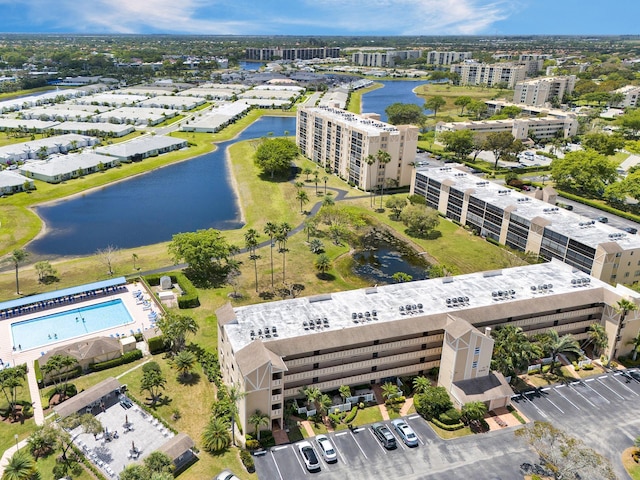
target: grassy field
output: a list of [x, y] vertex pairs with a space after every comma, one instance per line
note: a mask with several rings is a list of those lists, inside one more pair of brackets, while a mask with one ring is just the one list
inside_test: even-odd
[[451, 439], [463, 437], [468, 435], [472, 435], [473, 433], [470, 427], [466, 426], [458, 430], [452, 431], [445, 430], [439, 427], [432, 422], [428, 422], [429, 425], [439, 437], [446, 440]]

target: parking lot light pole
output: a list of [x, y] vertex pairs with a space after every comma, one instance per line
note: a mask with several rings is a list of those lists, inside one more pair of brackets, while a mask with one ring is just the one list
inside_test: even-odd
[[18, 443], [18, 439], [19, 437], [17, 433], [13, 435], [15, 436], [14, 437], [16, 446], [16, 450], [19, 451]]

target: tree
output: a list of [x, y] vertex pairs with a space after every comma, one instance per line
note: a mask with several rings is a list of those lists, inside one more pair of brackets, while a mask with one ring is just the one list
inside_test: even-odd
[[157, 324], [163, 334], [164, 340], [175, 355], [186, 347], [186, 341], [189, 334], [195, 335], [199, 328], [198, 324], [192, 317], [169, 311], [165, 315], [158, 319]]
[[497, 170], [498, 166], [498, 161], [506, 154], [512, 151], [515, 139], [511, 132], [505, 131], [493, 132], [487, 135], [485, 143], [485, 148], [493, 152], [495, 159], [494, 170]]
[[270, 419], [268, 415], [262, 412], [258, 409], [248, 418], [248, 423], [254, 426], [254, 431], [256, 436], [259, 441], [260, 439], [260, 426], [268, 426]]
[[369, 179], [369, 183], [368, 187], [370, 196], [370, 206], [373, 207], [373, 194], [374, 192], [373, 183], [371, 179], [371, 173], [372, 175], [374, 169], [372, 167], [375, 162], [376, 162], [376, 158], [371, 154], [369, 154], [365, 159], [366, 164], [367, 162], [368, 167]]
[[27, 441], [29, 450], [35, 459], [48, 456], [50, 454], [54, 451], [58, 440], [58, 429], [53, 427], [52, 423], [46, 423], [43, 425], [38, 426], [34, 432], [29, 437]]
[[38, 282], [43, 283], [48, 283], [51, 279], [55, 279], [57, 275], [57, 271], [53, 267], [48, 261], [39, 261], [34, 264], [35, 269], [38, 277]]
[[226, 276], [226, 265], [234, 248], [222, 235], [220, 231], [213, 229], [204, 229], [194, 232], [174, 234], [168, 246], [168, 252], [176, 264], [183, 260], [187, 263], [186, 274], [197, 286], [206, 287], [220, 284]]
[[633, 346], [632, 351], [632, 361], [636, 362], [638, 353], [640, 353], [640, 331], [639, 331], [634, 338], [628, 341], [627, 340], [627, 345], [631, 345]]
[[413, 388], [415, 393], [425, 393], [430, 386], [431, 388], [431, 383], [429, 379], [427, 377], [423, 376], [418, 376], [413, 379]]
[[22, 249], [14, 249], [11, 254], [10, 258], [14, 265], [15, 269], [16, 294], [20, 295], [19, 284], [19, 264], [26, 260], [29, 254], [26, 250]]
[[425, 118], [423, 110], [420, 106], [413, 104], [393, 103], [386, 108], [385, 111], [388, 123], [395, 125], [416, 125], [421, 126], [424, 124]]
[[278, 232], [278, 224], [271, 222], [267, 222], [264, 228], [264, 233], [269, 236], [270, 240], [270, 249], [271, 271], [271, 280], [272, 290], [274, 287], [274, 278], [273, 255], [273, 251], [274, 243], [273, 241]]
[[392, 398], [393, 398], [398, 395], [399, 391], [398, 387], [394, 384], [389, 382], [385, 382], [381, 387], [382, 394], [386, 401]]
[[4, 472], [2, 476], [2, 480], [29, 480], [39, 478], [37, 475], [37, 471], [35, 463], [28, 451], [24, 450], [18, 450], [11, 457], [4, 468]]
[[600, 154], [592, 150], [581, 151], [569, 152], [562, 158], [554, 159], [551, 164], [551, 177], [559, 188], [577, 191], [594, 196], [601, 196], [607, 186], [615, 181], [617, 177], [617, 163]]
[[[391, 157], [388, 152], [382, 150], [378, 150], [376, 154], [376, 159], [379, 165], [383, 165], [383, 176], [387, 177], [386, 176], [386, 164], [390, 163]], [[384, 192], [384, 181], [381, 185], [380, 202], [380, 209], [382, 209], [382, 203]]]
[[78, 360], [73, 356], [57, 354], [50, 357], [46, 363], [41, 366], [42, 372], [46, 374], [54, 383], [56, 392], [60, 395], [60, 401], [62, 401], [66, 398], [68, 381], [70, 375], [75, 371], [78, 366]]
[[101, 262], [107, 267], [107, 271], [109, 276], [113, 276], [114, 272], [114, 263], [119, 249], [112, 245], [108, 245], [103, 249], [97, 249], [96, 254]]
[[621, 134], [614, 134], [610, 135], [605, 133], [594, 132], [584, 135], [582, 143], [585, 148], [593, 149], [602, 155], [611, 156], [615, 155], [616, 151], [625, 148], [625, 141]]
[[190, 380], [192, 373], [193, 368], [196, 363], [197, 359], [195, 355], [191, 351], [187, 350], [181, 350], [173, 359], [174, 365], [178, 372], [179, 376], [183, 382]]
[[306, 181], [309, 181], [309, 175], [314, 172], [313, 171], [311, 168], [307, 167], [305, 167], [302, 172], [306, 177]]
[[397, 283], [402, 283], [409, 282], [413, 280], [412, 276], [404, 272], [397, 272], [392, 275], [393, 280]]
[[437, 418], [442, 413], [453, 407], [453, 405], [447, 391], [444, 387], [438, 387], [428, 386], [424, 392], [414, 395], [414, 404], [417, 412], [424, 417], [428, 419]]
[[438, 226], [439, 222], [438, 212], [433, 209], [420, 205], [408, 205], [401, 211], [400, 219], [407, 228], [407, 232], [411, 235], [424, 238], [425, 237]]
[[598, 323], [594, 323], [589, 326], [589, 334], [586, 342], [582, 346], [583, 350], [588, 345], [592, 344], [594, 348], [594, 353], [596, 354], [606, 348], [608, 344], [608, 336], [606, 330], [604, 326]]
[[500, 110], [500, 114], [506, 115], [507, 117], [512, 119], [516, 117], [522, 113], [522, 109], [516, 106], [512, 105], [509, 105], [504, 107]]
[[640, 109], [631, 109], [617, 119], [616, 123], [622, 127], [625, 131], [625, 135], [631, 138], [638, 138], [640, 131]]
[[432, 96], [425, 102], [424, 107], [426, 109], [432, 110], [434, 114], [434, 119], [437, 115], [438, 110], [446, 104], [446, 100], [441, 96]]
[[293, 227], [286, 222], [284, 222], [278, 226], [278, 230], [276, 235], [276, 239], [279, 245], [278, 251], [282, 254], [283, 264], [283, 283], [285, 283], [286, 265], [286, 257], [288, 236]]
[[314, 264], [316, 269], [322, 277], [326, 276], [326, 273], [330, 270], [332, 265], [329, 257], [325, 254], [320, 254], [317, 258]]
[[481, 401], [475, 401], [464, 404], [462, 408], [462, 414], [469, 422], [477, 425], [483, 419], [487, 412], [487, 407], [485, 403]]
[[385, 206], [391, 210], [392, 210], [394, 216], [395, 216], [396, 220], [400, 220], [400, 215], [403, 209], [407, 204], [407, 199], [403, 196], [396, 196], [398, 195], [389, 197], [385, 203]]
[[155, 405], [161, 396], [161, 390], [164, 390], [166, 386], [166, 380], [159, 367], [156, 369], [143, 369], [143, 373], [140, 385], [140, 391], [149, 393], [152, 406]]
[[474, 136], [472, 130], [466, 130], [448, 131], [443, 132], [439, 135], [439, 139], [445, 146], [445, 150], [454, 153], [456, 158], [461, 162], [465, 160], [474, 148], [473, 140]]
[[351, 397], [351, 390], [349, 386], [347, 385], [341, 385], [339, 388], [339, 393], [341, 397], [343, 402], [347, 402], [346, 401], [347, 398]]
[[579, 344], [572, 335], [568, 334], [561, 336], [560, 337], [557, 331], [552, 329], [545, 333], [542, 339], [542, 347], [550, 356], [552, 360], [552, 368], [555, 368], [558, 356], [570, 353], [580, 356], [581, 350]]
[[317, 224], [318, 220], [315, 216], [314, 217], [306, 219], [303, 224], [304, 230], [307, 235], [307, 242], [310, 242], [310, 237], [316, 233], [317, 228]]
[[464, 112], [465, 107], [466, 107], [473, 101], [471, 97], [469, 96], [460, 96], [460, 97], [455, 98], [454, 105], [461, 107], [460, 116], [462, 116]]
[[246, 392], [241, 391], [234, 383], [228, 390], [228, 399], [231, 405], [230, 413], [231, 415], [231, 425], [232, 439], [232, 443], [235, 447], [235, 419], [238, 413], [238, 402], [246, 396]]
[[506, 377], [512, 377], [512, 381], [518, 373], [526, 370], [530, 363], [541, 357], [542, 351], [536, 343], [531, 342], [527, 336], [521, 328], [511, 324], [507, 324], [499, 327], [492, 331], [492, 336], [494, 340], [494, 346], [491, 364], [491, 369], [499, 371]]
[[544, 463], [546, 467], [552, 471], [555, 479], [589, 478], [591, 480], [613, 480], [617, 478], [608, 460], [593, 450], [585, 446], [581, 441], [566, 434], [549, 423], [537, 421], [515, 431], [516, 436], [520, 437], [529, 444]]
[[488, 109], [487, 105], [481, 101], [474, 100], [467, 105], [467, 110], [474, 115], [476, 119], [480, 119], [481, 117]]
[[120, 480], [150, 480], [151, 473], [148, 470], [144, 465], [135, 464], [127, 465], [119, 475]]
[[[61, 457], [61, 465], [60, 474], [55, 477], [66, 476], [67, 472], [76, 470], [77, 463], [74, 461], [78, 458], [74, 454], [70, 457], [66, 454], [73, 448], [75, 439], [82, 433], [87, 433], [95, 436], [103, 431], [102, 423], [91, 413], [81, 414], [77, 413], [61, 419], [60, 424], [64, 430], [58, 429], [58, 447], [62, 450]], [[77, 433], [73, 437], [67, 432], [78, 429]]]
[[205, 451], [212, 452], [220, 452], [229, 447], [231, 441], [229, 436], [228, 425], [225, 419], [212, 417], [205, 428], [202, 435], [202, 445]]
[[146, 457], [143, 461], [145, 467], [152, 473], [161, 473], [165, 472], [168, 473], [172, 471], [173, 462], [171, 458], [166, 454], [162, 452], [158, 451], [154, 451]]
[[329, 179], [329, 177], [325, 175], [322, 179], [324, 183], [324, 194], [327, 195], [327, 183]]
[[298, 155], [298, 148], [294, 141], [284, 138], [268, 138], [263, 140], [254, 155], [254, 162], [263, 172], [268, 173], [273, 180], [275, 174], [283, 175], [288, 173], [291, 167], [291, 163]]
[[315, 254], [323, 253], [324, 249], [324, 245], [322, 241], [316, 238], [314, 238], [309, 244], [310, 251]]
[[303, 210], [303, 205], [309, 202], [309, 198], [307, 193], [303, 190], [299, 190], [296, 195], [296, 199], [300, 202], [300, 214], [304, 213]]
[[12, 419], [16, 417], [16, 408], [18, 400], [18, 395], [23, 386], [23, 383], [26, 377], [27, 368], [25, 363], [17, 366], [0, 370], [0, 388], [6, 400], [9, 407], [9, 415]]
[[257, 251], [259, 234], [257, 230], [250, 228], [245, 232], [244, 237], [245, 243], [245, 247], [249, 254], [249, 258], [254, 262], [255, 282], [255, 289], [258, 293], [258, 283], [257, 260], [261, 257], [255, 252]]
[[314, 179], [313, 181], [315, 185], [315, 191], [316, 197], [318, 194], [318, 190], [319, 176], [319, 172], [316, 170], [314, 173]]
[[621, 204], [625, 202], [627, 196], [634, 198], [636, 200], [640, 200], [640, 168], [633, 171], [630, 171], [628, 175], [622, 179], [609, 184], [605, 189], [605, 197], [611, 202], [616, 202]]
[[138, 259], [138, 255], [136, 253], [132, 253], [133, 269], [134, 270], [138, 270], [136, 263]]
[[227, 284], [231, 285], [233, 289], [232, 298], [238, 298], [242, 296], [237, 293], [237, 288], [239, 284], [239, 278], [242, 273], [240, 268], [241, 262], [234, 259], [231, 259], [227, 262], [226, 275], [225, 279]]
[[[634, 302], [629, 300], [625, 298], [621, 298], [617, 303], [615, 307], [615, 311], [620, 315], [620, 321], [619, 319], [616, 335], [617, 338], [620, 333], [621, 325], [624, 323], [629, 312], [638, 310], [638, 306]], [[616, 356], [616, 347], [610, 356], [609, 363], [610, 363], [612, 357]]]

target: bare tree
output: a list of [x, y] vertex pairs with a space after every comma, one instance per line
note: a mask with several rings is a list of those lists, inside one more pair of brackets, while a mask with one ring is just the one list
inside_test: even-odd
[[112, 245], [108, 245], [103, 249], [97, 249], [96, 254], [102, 263], [107, 267], [108, 273], [112, 277], [114, 273], [114, 263], [119, 249]]

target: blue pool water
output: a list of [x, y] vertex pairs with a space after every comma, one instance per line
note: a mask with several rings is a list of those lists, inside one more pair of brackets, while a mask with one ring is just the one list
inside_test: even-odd
[[85, 307], [72, 309], [62, 312], [15, 323], [11, 325], [13, 345], [24, 350], [45, 346], [60, 341], [74, 338], [114, 327], [127, 325], [134, 322], [127, 309], [120, 299], [109, 301]]

